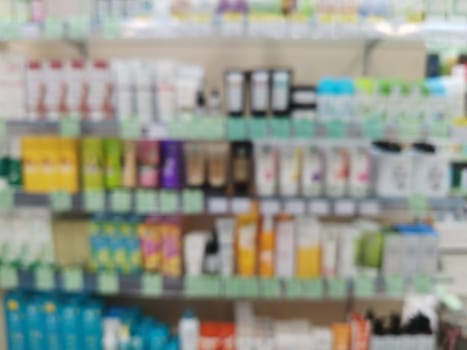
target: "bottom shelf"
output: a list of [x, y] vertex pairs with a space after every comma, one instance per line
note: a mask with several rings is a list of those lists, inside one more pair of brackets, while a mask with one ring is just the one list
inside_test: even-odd
[[162, 298], [204, 298], [227, 299], [275, 299], [308, 300], [361, 298], [362, 299], [385, 298], [401, 298], [408, 293], [427, 294], [432, 294], [435, 282], [434, 277], [424, 276], [416, 276], [409, 278], [398, 276], [382, 276], [376, 277], [358, 276], [354, 278], [345, 278], [341, 277], [304, 279], [253, 278], [239, 277], [197, 276], [177, 278], [171, 278], [157, 274], [147, 273], [128, 275], [119, 274], [115, 272], [104, 272], [92, 273], [79, 268], [72, 268], [56, 269], [49, 267], [42, 267], [34, 269], [23, 270], [8, 266], [1, 266], [0, 271], [0, 288], [4, 290], [19, 289], [41, 291], [53, 291], [75, 293], [82, 292], [103, 295], [125, 295]]

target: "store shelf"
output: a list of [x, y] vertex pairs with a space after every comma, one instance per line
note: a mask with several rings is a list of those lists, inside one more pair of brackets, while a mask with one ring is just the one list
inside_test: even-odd
[[[176, 215], [180, 214], [191, 215], [210, 215], [237, 214], [250, 212], [254, 203], [258, 203], [260, 212], [266, 215], [274, 215], [284, 212], [294, 215], [310, 214], [321, 216], [353, 217], [357, 215], [371, 217], [377, 217], [386, 211], [406, 211], [411, 210], [411, 198], [347, 198], [259, 197], [246, 197], [206, 196], [200, 191], [195, 190], [177, 191], [162, 190], [158, 191], [147, 190], [137, 191], [116, 190], [111, 192], [97, 191], [91, 191], [74, 195], [62, 192], [50, 194], [31, 194], [23, 192], [14, 192], [13, 207], [30, 206], [50, 207], [54, 212], [80, 214], [98, 212], [131, 213], [144, 215], [153, 214]], [[464, 200], [460, 197], [437, 198], [422, 198], [425, 203], [427, 211], [444, 212], [459, 214], [464, 213]], [[8, 194], [1, 192], [0, 197]], [[94, 200], [100, 203], [89, 203]]]
[[286, 118], [237, 118], [203, 117], [197, 118], [176, 119], [168, 123], [154, 122], [141, 124], [137, 119], [124, 120], [92, 121], [81, 121], [74, 119], [65, 118], [59, 121], [6, 121], [4, 126], [6, 135], [31, 134], [59, 134], [65, 136], [93, 135], [98, 136], [119, 136], [124, 138], [135, 139], [145, 136], [160, 139], [193, 140], [230, 140], [299, 139], [326, 138], [337, 139], [396, 139], [404, 141], [410, 141], [429, 138], [446, 139], [452, 132], [458, 135], [457, 128], [452, 128], [448, 124], [406, 126], [395, 124], [384, 124], [379, 121], [370, 119], [363, 121], [345, 122], [341, 120], [322, 122], [307, 120], [293, 120]]
[[323, 39], [334, 40], [375, 39], [423, 40], [429, 42], [444, 40], [449, 43], [466, 44], [467, 24], [466, 20], [430, 20], [419, 23], [398, 23], [380, 20], [376, 22], [368, 21], [357, 23], [314, 23], [311, 19], [307, 21], [282, 20], [270, 21], [253, 21], [233, 20], [205, 22], [158, 21], [138, 19], [132, 20], [124, 20], [108, 18], [101, 23], [92, 22], [75, 18], [68, 22], [48, 21], [43, 24], [32, 23], [20, 24], [13, 22], [2, 22], [0, 25], [3, 30], [0, 35], [0, 39], [6, 40], [21, 39], [68, 39], [84, 41], [90, 41], [106, 39], [162, 39], [193, 38], [202, 39], [229, 38], [233, 39], [238, 38], [244, 40], [249, 38], [274, 40], [279, 39], [295, 40], [300, 39], [316, 40]]
[[394, 299], [402, 298], [409, 291], [424, 294], [432, 293], [434, 279], [429, 277], [421, 276], [406, 278], [395, 276], [389, 278], [379, 277], [375, 278], [362, 276], [352, 279], [339, 277], [324, 279], [319, 278], [313, 279], [241, 278], [237, 277], [225, 278], [210, 276], [204, 276], [181, 278], [169, 278], [154, 274], [119, 275], [113, 272], [92, 273], [86, 272], [78, 268], [55, 270], [51, 268], [41, 268], [34, 270], [17, 270], [13, 268], [3, 266], [0, 271], [0, 289], [7, 290], [19, 288], [25, 290], [69, 292], [80, 292], [104, 295], [120, 295], [144, 297], [169, 298], [255, 299], [274, 300], [284, 299], [313, 301], [326, 299], [335, 300], [342, 300], [350, 298], [365, 299], [383, 298]]

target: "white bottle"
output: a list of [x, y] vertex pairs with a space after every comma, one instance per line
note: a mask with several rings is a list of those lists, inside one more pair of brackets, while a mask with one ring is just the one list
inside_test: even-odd
[[120, 320], [118, 318], [111, 317], [104, 319], [103, 324], [104, 332], [103, 341], [102, 346], [103, 344], [103, 350], [117, 350], [119, 341], [119, 332], [121, 324]]
[[195, 316], [191, 310], [187, 310], [180, 321], [178, 331], [180, 339], [180, 350], [197, 350], [199, 341], [199, 320]]

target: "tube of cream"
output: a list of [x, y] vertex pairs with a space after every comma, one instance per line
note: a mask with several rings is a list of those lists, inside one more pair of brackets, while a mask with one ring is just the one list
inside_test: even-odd
[[207, 239], [210, 233], [202, 231], [196, 231], [185, 234], [184, 242], [184, 253], [185, 273], [190, 276], [198, 276], [202, 274], [203, 266], [203, 258]]
[[304, 147], [303, 165], [302, 178], [302, 191], [304, 196], [318, 197], [323, 195], [324, 185], [324, 159], [322, 151], [316, 146], [312, 145], [308, 145]]
[[219, 249], [220, 267], [220, 272], [222, 276], [227, 277], [232, 276], [234, 272], [234, 263], [235, 258], [234, 249], [234, 240], [235, 220], [230, 218], [220, 218], [216, 220], [215, 225], [218, 235], [220, 245]]
[[277, 150], [273, 145], [266, 143], [256, 143], [254, 148], [255, 150], [255, 161], [256, 169], [255, 173], [256, 181], [256, 191], [259, 196], [274, 196], [277, 192]]
[[240, 71], [229, 71], [225, 73], [225, 91], [226, 111], [228, 116], [235, 117], [243, 117], [245, 110], [245, 98], [246, 82], [246, 78], [244, 73]]
[[275, 266], [276, 276], [280, 278], [291, 278], [295, 276], [295, 264], [296, 260], [295, 255], [295, 227], [294, 220], [288, 216], [280, 216], [277, 222], [276, 245], [276, 262]]
[[258, 117], [264, 117], [268, 114], [270, 106], [271, 94], [270, 72], [267, 70], [256, 70], [251, 73], [251, 82], [250, 86], [251, 92], [251, 112], [253, 116]]
[[257, 216], [249, 214], [247, 215], [239, 215], [237, 218], [236, 234], [237, 248], [237, 272], [239, 276], [246, 277], [251, 277], [255, 275], [256, 271], [256, 256], [257, 248], [256, 250], [257, 232]]
[[272, 114], [279, 117], [288, 116], [290, 111], [291, 87], [292, 75], [292, 71], [287, 69], [279, 69], [272, 72], [272, 95], [271, 104]]
[[312, 217], [296, 217], [297, 233], [297, 276], [300, 278], [311, 278], [320, 276], [321, 266], [321, 228], [318, 220]]
[[326, 156], [326, 194], [331, 197], [341, 197], [346, 194], [348, 178], [349, 168], [349, 159], [347, 150], [340, 146], [332, 146], [327, 149]]
[[158, 117], [160, 121], [165, 122], [171, 121], [175, 114], [176, 93], [174, 84], [175, 80], [176, 63], [173, 61], [162, 61], [154, 63], [153, 69], [155, 73], [156, 83], [156, 102], [158, 113]]
[[280, 148], [280, 195], [285, 196], [297, 196], [299, 193], [301, 171], [302, 151], [301, 147], [297, 145], [283, 144]]
[[352, 148], [349, 153], [349, 163], [350, 167], [349, 182], [349, 192], [350, 196], [357, 197], [365, 197], [369, 194], [370, 184], [370, 152], [368, 147], [362, 146], [357, 146], [359, 147]]
[[206, 167], [207, 159], [203, 145], [197, 142], [186, 142], [183, 146], [184, 151], [185, 167], [184, 171], [185, 175], [185, 185], [190, 188], [202, 188], [205, 183], [206, 177]]
[[176, 83], [175, 87], [176, 93], [176, 106], [178, 115], [184, 115], [182, 116], [193, 117], [197, 102], [197, 94], [202, 88], [202, 83], [204, 74], [203, 67], [191, 65], [179, 65], [176, 70]]

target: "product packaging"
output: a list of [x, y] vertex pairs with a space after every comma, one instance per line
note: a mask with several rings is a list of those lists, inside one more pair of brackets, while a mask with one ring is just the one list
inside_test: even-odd
[[201, 188], [205, 185], [207, 168], [207, 161], [206, 150], [202, 143], [194, 142], [186, 142], [183, 144], [185, 171], [184, 170], [185, 178], [185, 186], [192, 188]]
[[324, 155], [321, 149], [314, 145], [306, 145], [303, 149], [303, 165], [301, 182], [303, 195], [313, 197], [319, 197], [323, 195], [324, 191], [325, 169]]
[[186, 275], [191, 276], [198, 276], [202, 274], [203, 270], [203, 258], [207, 239], [209, 235], [209, 232], [199, 231], [190, 232], [185, 235], [184, 242], [184, 259], [185, 271]]
[[66, 112], [66, 91], [65, 68], [64, 63], [58, 60], [54, 60], [45, 64], [45, 67], [43, 77], [45, 84], [45, 93], [44, 102], [46, 113], [46, 118], [49, 120], [58, 120], [60, 116]]
[[295, 276], [296, 272], [296, 233], [294, 220], [290, 217], [284, 215], [279, 217], [277, 220], [276, 229], [276, 246], [275, 269], [276, 277], [281, 278], [291, 278]]
[[236, 244], [237, 260], [236, 262], [238, 275], [244, 277], [253, 277], [256, 273], [256, 264], [257, 224], [257, 217], [251, 213], [237, 216], [236, 235]]
[[250, 180], [252, 175], [252, 144], [249, 142], [238, 141], [231, 144], [231, 164], [230, 169], [232, 169], [232, 187], [235, 195], [240, 196], [245, 196], [249, 195], [251, 188], [251, 184]]
[[333, 342], [333, 350], [350, 350], [351, 332], [350, 327], [347, 323], [343, 323], [341, 324], [335, 324], [332, 326], [333, 336], [334, 341]]
[[274, 221], [272, 217], [264, 217], [262, 222], [260, 234], [259, 239], [259, 245], [258, 270], [259, 276], [263, 277], [270, 278], [274, 277], [275, 269], [275, 242]]
[[156, 83], [156, 104], [158, 113], [157, 113], [159, 121], [168, 122], [175, 116], [176, 110], [176, 91], [174, 83], [175, 83], [176, 70], [177, 64], [173, 61], [159, 61], [154, 64], [153, 69], [155, 73]]
[[364, 146], [358, 146], [351, 149], [349, 153], [349, 163], [350, 167], [349, 174], [349, 195], [353, 197], [365, 197], [369, 195], [370, 191], [371, 166], [370, 161], [370, 152], [368, 148]]
[[287, 69], [277, 69], [272, 72], [272, 78], [271, 76], [272, 84], [272, 90], [271, 105], [272, 115], [280, 117], [289, 115], [290, 109], [291, 89], [292, 75], [292, 71]]
[[235, 270], [235, 220], [230, 218], [217, 218], [215, 225], [219, 241], [219, 256], [220, 272], [222, 276], [228, 277], [233, 275]]
[[26, 82], [27, 112], [29, 120], [37, 120], [44, 119], [46, 114], [45, 97], [46, 86], [45, 85], [44, 74], [45, 74], [42, 62], [38, 61], [31, 61], [27, 63], [26, 78]]
[[305, 279], [319, 277], [321, 272], [321, 239], [320, 234], [321, 228], [319, 223], [314, 217], [298, 217], [296, 220], [297, 242], [297, 277]]
[[246, 103], [245, 104], [246, 86], [246, 77], [244, 73], [240, 71], [229, 71], [224, 74], [225, 86], [225, 97], [226, 105], [225, 107], [227, 115], [233, 117], [240, 117], [244, 115]]
[[337, 265], [338, 234], [339, 229], [334, 226], [330, 224], [323, 226], [323, 233], [321, 236], [322, 251], [321, 260], [321, 275], [324, 277], [332, 277], [336, 275]]
[[140, 224], [138, 228], [138, 234], [140, 239], [141, 245], [143, 265], [144, 270], [152, 272], [159, 272], [162, 267], [162, 261], [163, 253], [162, 249], [163, 237], [163, 228], [161, 224], [158, 220], [150, 218], [147, 222]]
[[291, 95], [291, 103], [290, 107], [291, 111], [291, 117], [296, 120], [317, 120], [317, 99], [316, 90], [314, 86], [297, 86], [292, 88]]
[[162, 248], [163, 252], [162, 269], [162, 273], [164, 276], [176, 278], [180, 277], [182, 273], [182, 257], [181, 228], [179, 220], [173, 216], [164, 220], [163, 227]]
[[[155, 109], [154, 93], [155, 89], [154, 74], [151, 70], [151, 63], [143, 61], [135, 61], [130, 64], [130, 69], [134, 72], [136, 79], [135, 85], [136, 91], [136, 113], [141, 123], [149, 123], [154, 120], [156, 114]], [[159, 88], [156, 92], [159, 93]]]
[[340, 197], [345, 195], [347, 191], [349, 172], [349, 157], [348, 153], [344, 147], [336, 146], [330, 146], [326, 151], [326, 180], [325, 184], [326, 188], [326, 194], [331, 197]]
[[123, 157], [122, 148], [122, 144], [120, 140], [115, 138], [110, 139], [106, 139], [103, 141], [104, 145], [105, 163], [105, 188], [110, 189], [120, 188], [122, 185], [122, 161]]
[[163, 141], [161, 144], [162, 166], [161, 177], [161, 184], [163, 188], [168, 189], [180, 189], [182, 185], [181, 177], [183, 172], [182, 163], [183, 162], [182, 155], [182, 144], [177, 141]]
[[298, 196], [300, 193], [300, 187], [302, 168], [302, 148], [298, 145], [282, 144], [279, 149], [280, 155], [280, 176], [279, 178], [280, 196]]
[[270, 71], [266, 70], [256, 70], [251, 72], [250, 79], [250, 92], [251, 114], [255, 117], [266, 117], [269, 113], [271, 97], [271, 81]]
[[72, 60], [66, 64], [66, 97], [65, 101], [67, 114], [71, 117], [81, 119], [87, 115], [89, 107], [87, 106], [86, 94], [89, 88], [87, 82], [86, 62], [82, 60]]
[[158, 141], [146, 140], [139, 140], [138, 143], [138, 181], [139, 187], [146, 188], [155, 188], [159, 187], [159, 168], [160, 164], [159, 145]]
[[26, 116], [26, 94], [25, 90], [26, 82], [26, 76], [25, 71], [26, 65], [24, 57], [13, 55], [5, 55], [0, 58], [0, 86], [2, 86], [0, 93], [0, 104], [2, 107], [2, 115], [5, 120], [24, 120]]
[[101, 60], [98, 60], [88, 63], [88, 84], [87, 105], [89, 109], [88, 118], [93, 121], [98, 121], [113, 119], [112, 88], [112, 80], [110, 68], [108, 62]]
[[[151, 88], [142, 84], [136, 84], [141, 83], [138, 62], [134, 61], [114, 60], [111, 64], [112, 76], [114, 91], [114, 96], [116, 104], [116, 112], [120, 120], [137, 116], [143, 119], [146, 114], [143, 108], [136, 108], [140, 106], [137, 96], [149, 93], [149, 99], [151, 102]], [[145, 77], [152, 76], [146, 72]], [[149, 92], [146, 92], [145, 88], [148, 88]], [[148, 98], [146, 97], [142, 97], [143, 100]], [[137, 95], [137, 91], [140, 93]], [[137, 113], [141, 111], [141, 114]]]
[[224, 142], [220, 143], [216, 142], [206, 144], [208, 157], [207, 162], [207, 184], [208, 192], [215, 194], [222, 195], [226, 193], [229, 180], [229, 144]]
[[175, 88], [176, 90], [176, 107], [178, 115], [181, 116], [192, 117], [195, 113], [197, 105], [199, 93], [202, 91], [204, 74], [202, 67], [193, 65], [188, 65], [178, 65], [176, 72]]
[[87, 137], [82, 139], [81, 145], [82, 173], [82, 185], [85, 190], [104, 189], [104, 158], [102, 140], [94, 137]]
[[278, 156], [276, 148], [270, 144], [257, 142], [259, 143], [255, 143], [255, 163], [256, 191], [259, 196], [272, 196], [277, 193], [278, 171]]
[[217, 233], [214, 230], [211, 234], [205, 245], [204, 258], [204, 263], [203, 261], [204, 269], [204, 273], [209, 274], [216, 275], [219, 273], [220, 267], [219, 241]]
[[123, 161], [122, 180], [122, 184], [124, 188], [132, 189], [137, 186], [137, 146], [135, 141], [127, 140], [123, 144]]

